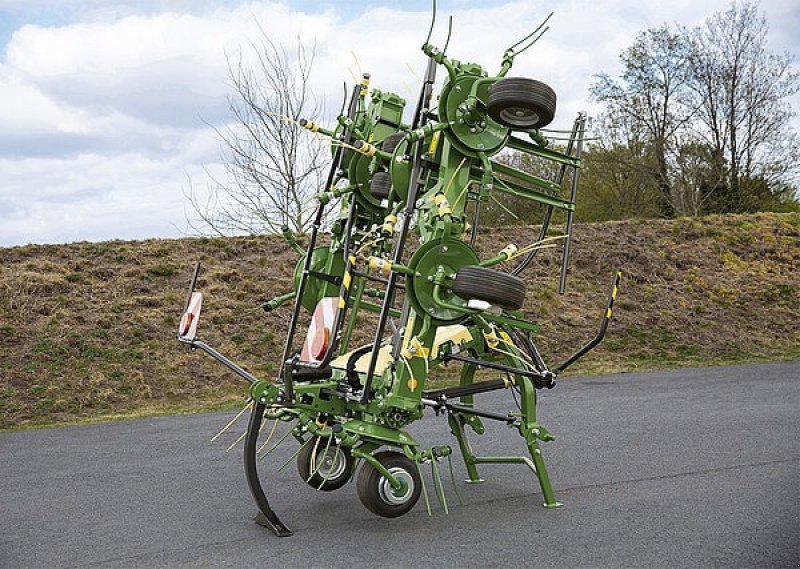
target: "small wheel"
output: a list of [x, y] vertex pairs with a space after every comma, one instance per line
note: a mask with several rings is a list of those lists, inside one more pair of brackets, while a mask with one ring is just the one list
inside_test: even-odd
[[393, 153], [398, 144], [405, 138], [405, 133], [394, 133], [389, 135], [385, 138], [381, 144], [381, 150], [387, 153]]
[[379, 199], [384, 199], [388, 198], [391, 188], [391, 179], [388, 173], [383, 171], [373, 174], [370, 186], [370, 193], [375, 197]]
[[513, 275], [478, 266], [465, 266], [457, 271], [452, 291], [462, 298], [482, 300], [503, 308], [514, 310], [522, 308], [525, 298], [526, 286], [523, 280]]
[[373, 455], [401, 484], [401, 488], [397, 489], [393, 488], [389, 481], [370, 464], [365, 462], [359, 472], [357, 483], [357, 490], [360, 500], [368, 510], [380, 516], [390, 518], [399, 517], [410, 511], [418, 500], [421, 492], [421, 482], [416, 464], [402, 453], [394, 451], [384, 451]]
[[556, 109], [556, 94], [548, 85], [536, 80], [525, 78], [506, 78], [496, 81], [488, 90], [487, 110], [490, 117], [501, 124], [511, 129], [525, 130], [543, 128], [552, 122]]
[[[332, 491], [340, 488], [348, 482], [352, 473], [354, 462], [349, 447], [341, 447], [332, 441], [328, 447], [326, 438], [318, 438], [305, 446], [298, 455], [297, 460], [298, 471], [302, 479], [312, 487], [324, 491]], [[312, 455], [314, 464], [312, 469]]]

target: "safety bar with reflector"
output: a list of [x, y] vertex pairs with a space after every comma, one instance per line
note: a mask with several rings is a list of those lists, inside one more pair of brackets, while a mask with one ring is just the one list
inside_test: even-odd
[[180, 321], [178, 333], [179, 338], [187, 340], [194, 340], [197, 336], [197, 331], [200, 313], [202, 308], [203, 296], [201, 292], [192, 291], [189, 298], [189, 304]]

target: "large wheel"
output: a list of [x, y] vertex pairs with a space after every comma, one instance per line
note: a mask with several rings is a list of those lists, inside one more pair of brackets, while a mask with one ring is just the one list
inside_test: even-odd
[[368, 510], [380, 516], [390, 518], [399, 517], [410, 511], [418, 500], [421, 492], [421, 482], [416, 464], [402, 453], [394, 451], [384, 451], [374, 455], [377, 460], [395, 477], [401, 482], [401, 489], [395, 489], [382, 474], [366, 461], [360, 469], [357, 481], [357, 490], [360, 500]]
[[370, 185], [370, 191], [371, 195], [379, 199], [384, 199], [388, 198], [391, 188], [391, 179], [388, 173], [383, 171], [374, 173]]
[[[326, 438], [317, 438], [316, 440], [307, 444], [298, 455], [297, 460], [298, 471], [302, 479], [312, 487], [324, 491], [332, 491], [340, 488], [348, 482], [352, 474], [354, 462], [349, 447], [341, 447], [334, 442], [328, 445]], [[312, 468], [312, 456], [313, 458], [313, 471]]]
[[536, 80], [525, 78], [505, 78], [497, 81], [489, 88], [487, 106], [489, 116], [501, 124], [511, 129], [523, 130], [543, 128], [552, 122], [556, 109], [556, 94], [548, 85]]
[[524, 281], [516, 276], [486, 268], [477, 266], [466, 266], [459, 269], [456, 275], [452, 291], [462, 298], [482, 300], [503, 308], [514, 310], [520, 309], [524, 304], [526, 289]]

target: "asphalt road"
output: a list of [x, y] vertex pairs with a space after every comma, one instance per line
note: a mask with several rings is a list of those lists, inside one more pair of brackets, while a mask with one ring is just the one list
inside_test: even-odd
[[[293, 464], [278, 474], [279, 457], [261, 464], [274, 508], [296, 535], [280, 539], [252, 522], [255, 509], [244, 480], [240, 447], [226, 455], [225, 448], [245, 427], [244, 419], [224, 442], [209, 444], [208, 439], [231, 415], [222, 413], [141, 420], [0, 435], [0, 567], [349, 567], [366, 566], [507, 567], [800, 566], [800, 362], [571, 379], [563, 381], [540, 399], [540, 421], [558, 437], [543, 450], [562, 509], [544, 510], [536, 479], [520, 465], [486, 465], [480, 470], [487, 483], [475, 486], [462, 483], [463, 466], [455, 462], [464, 506], [458, 504], [447, 474], [445, 487], [451, 511], [447, 517], [436, 507], [429, 518], [422, 500], [411, 513], [394, 521], [376, 517], [361, 506], [352, 483], [333, 493], [318, 493], [300, 481]], [[522, 452], [521, 438], [501, 425], [472, 440], [484, 453]], [[412, 431], [425, 446], [452, 441], [443, 419], [432, 416], [414, 425]], [[480, 395], [480, 407], [508, 411], [508, 392]], [[276, 452], [287, 459], [296, 445], [286, 445]]]

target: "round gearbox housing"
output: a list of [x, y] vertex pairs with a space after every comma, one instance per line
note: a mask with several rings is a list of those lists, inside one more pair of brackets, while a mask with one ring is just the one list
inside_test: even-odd
[[[434, 324], [440, 326], [454, 324], [462, 320], [466, 316], [463, 312], [441, 307], [434, 300], [434, 276], [442, 269], [447, 276], [453, 278], [461, 267], [479, 265], [479, 259], [474, 250], [465, 242], [453, 238], [453, 240], [435, 240], [422, 245], [412, 256], [409, 265], [417, 274], [406, 283], [406, 294], [410, 303], [418, 313], [427, 315], [432, 318]], [[465, 302], [443, 286], [440, 291], [440, 297], [449, 303], [460, 304]]]

